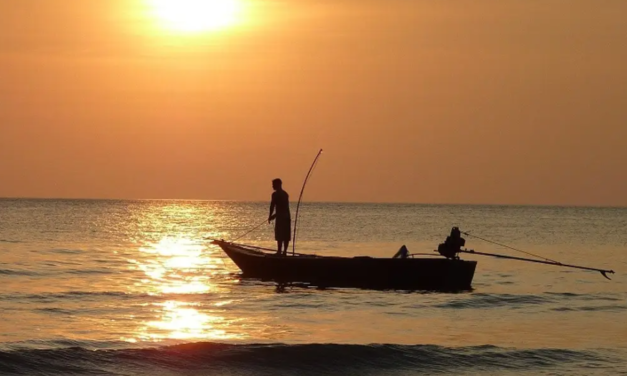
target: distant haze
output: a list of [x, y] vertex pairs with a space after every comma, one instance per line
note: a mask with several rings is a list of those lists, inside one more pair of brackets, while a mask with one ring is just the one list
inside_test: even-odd
[[421, 0], [241, 1], [247, 11], [238, 25], [197, 34], [169, 31], [148, 12], [144, 0], [18, 0], [0, 2], [0, 197], [151, 198], [269, 200], [272, 179], [280, 176], [294, 201], [318, 148], [326, 149], [304, 195], [307, 200], [328, 201], [589, 205], [627, 206], [627, 0], [518, 1], [514, 0], [440, 1]]

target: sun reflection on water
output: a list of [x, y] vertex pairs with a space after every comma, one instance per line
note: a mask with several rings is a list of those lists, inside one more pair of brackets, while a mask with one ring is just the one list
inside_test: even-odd
[[188, 239], [167, 237], [158, 242], [138, 248], [142, 257], [136, 260], [131, 260], [139, 270], [143, 271], [148, 278], [142, 279], [140, 284], [143, 288], [147, 288], [149, 294], [165, 294], [169, 293], [186, 294], [205, 293], [217, 290], [217, 285], [211, 281], [212, 277], [224, 273], [218, 265], [222, 261], [207, 252], [204, 246]]
[[[222, 299], [221, 295], [229, 292], [225, 285], [229, 283], [228, 272], [216, 250], [210, 249], [200, 240], [191, 240], [195, 237], [179, 235], [180, 236], [165, 236], [157, 241], [147, 241], [144, 245], [139, 247], [137, 257], [129, 261], [132, 269], [143, 272], [144, 277], [137, 279], [134, 285], [127, 287], [135, 293], [142, 293], [158, 297], [165, 297], [164, 301], [145, 304], [142, 309], [147, 315], [133, 336], [124, 340], [129, 342], [146, 341], [209, 339], [217, 340], [245, 338], [245, 334], [234, 330], [229, 326], [238, 319], [222, 316], [232, 299]], [[206, 294], [197, 297], [193, 294]]]
[[155, 304], [159, 309], [161, 315], [159, 320], [151, 321], [147, 323], [145, 336], [152, 340], [169, 339], [233, 339], [240, 338], [241, 335], [229, 333], [224, 329], [229, 325], [227, 320], [223, 317], [202, 312], [196, 308], [197, 303], [186, 303], [174, 301], [167, 301], [167, 302]]

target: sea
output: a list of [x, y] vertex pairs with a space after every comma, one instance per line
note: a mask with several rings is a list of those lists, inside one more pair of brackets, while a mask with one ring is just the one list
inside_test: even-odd
[[242, 278], [239, 269], [210, 239], [222, 239], [274, 249], [273, 228], [267, 222], [269, 203], [221, 201], [0, 199], [0, 375], [507, 375], [627, 375], [627, 208], [349, 203], [304, 203], [300, 206], [295, 251], [320, 255], [392, 257], [402, 245], [429, 258], [455, 225], [464, 231], [468, 249], [528, 258], [543, 257], [564, 263], [614, 270], [610, 281], [598, 272], [468, 254], [461, 258], [478, 261], [471, 290], [457, 292], [372, 290], [310, 287], [302, 284], [286, 285]]

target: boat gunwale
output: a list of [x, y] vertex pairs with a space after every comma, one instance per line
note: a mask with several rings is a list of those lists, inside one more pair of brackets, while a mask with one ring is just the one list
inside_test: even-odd
[[478, 261], [472, 260], [465, 260], [459, 259], [455, 260], [451, 260], [440, 255], [425, 255], [426, 257], [410, 257], [404, 258], [382, 257], [375, 257], [362, 255], [349, 257], [347, 256], [326, 256], [311, 254], [296, 253], [294, 254], [280, 255], [276, 254], [276, 250], [252, 245], [230, 242], [223, 240], [213, 240], [213, 244], [220, 246], [225, 245], [241, 253], [246, 253], [247, 256], [254, 257], [288, 258], [295, 258], [299, 259], [303, 258], [312, 259], [362, 259], [385, 260], [437, 260], [475, 263]]

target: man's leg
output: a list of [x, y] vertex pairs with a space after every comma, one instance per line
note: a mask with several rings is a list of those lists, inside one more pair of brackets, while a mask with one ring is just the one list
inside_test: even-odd
[[287, 255], [287, 251], [289, 247], [289, 240], [285, 240], [287, 241], [284, 241], [284, 255]]
[[277, 254], [281, 254], [282, 241], [278, 240], [277, 243]]

